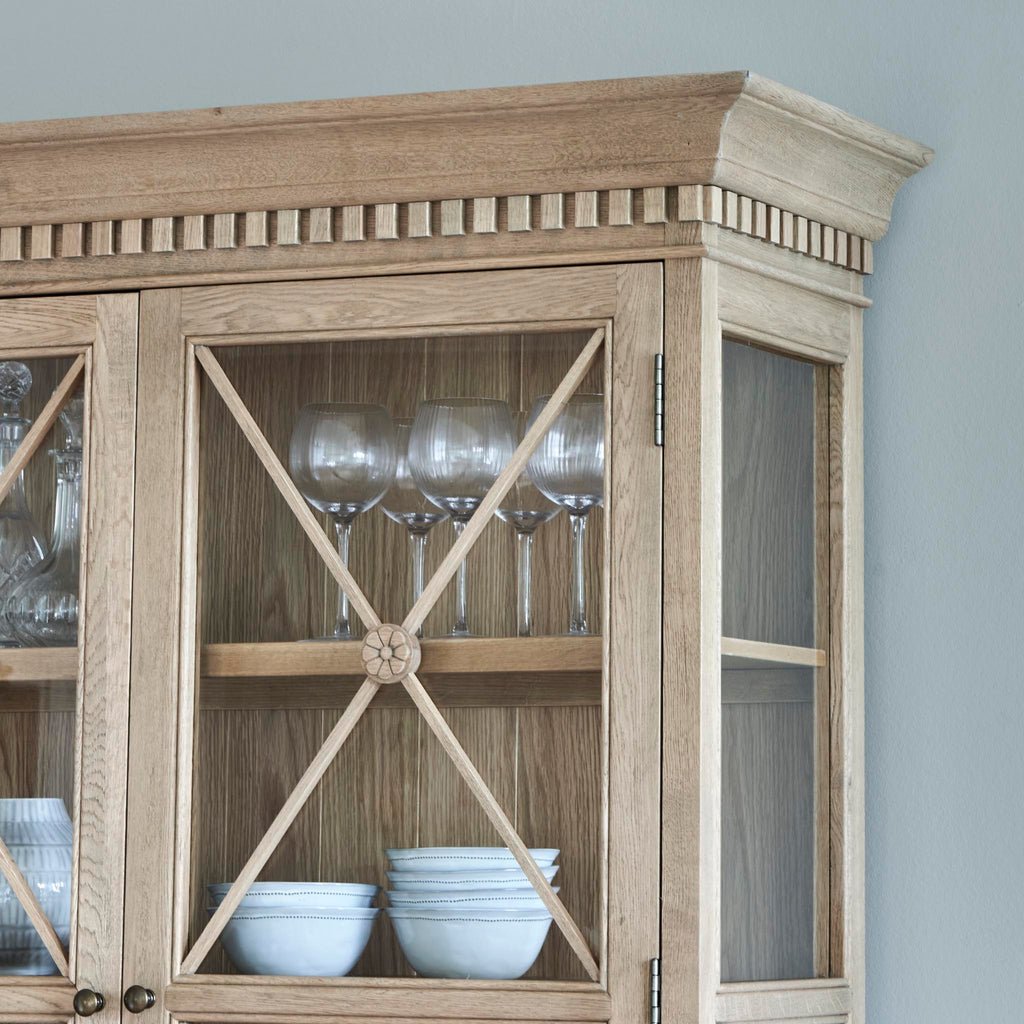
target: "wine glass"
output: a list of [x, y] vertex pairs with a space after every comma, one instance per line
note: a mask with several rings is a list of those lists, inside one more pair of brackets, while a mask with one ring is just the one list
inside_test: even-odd
[[[528, 463], [528, 475], [540, 491], [553, 501], [566, 508], [570, 518], [573, 549], [573, 566], [570, 597], [570, 634], [588, 634], [583, 561], [585, 527], [589, 510], [603, 503], [604, 461], [604, 396], [599, 394], [576, 394], [571, 398], [541, 441]], [[540, 396], [534, 403], [529, 420], [531, 426], [552, 396]]]
[[[300, 410], [290, 443], [290, 470], [296, 486], [313, 507], [330, 515], [335, 525], [339, 555], [347, 567], [351, 525], [356, 516], [374, 506], [388, 489], [394, 477], [396, 461], [394, 429], [389, 414], [382, 406], [372, 404], [321, 403], [306, 405]], [[351, 640], [348, 597], [339, 584], [335, 627], [331, 635], [322, 639]]]
[[[409, 444], [409, 466], [416, 485], [436, 505], [451, 514], [457, 538], [513, 453], [513, 429], [510, 411], [506, 402], [487, 398], [441, 398], [423, 402], [412, 426]], [[457, 574], [457, 612], [451, 636], [464, 637], [469, 635], [467, 620], [466, 565], [463, 559]]]
[[[517, 556], [517, 635], [522, 636], [532, 635], [531, 616], [531, 601], [532, 579], [531, 560], [533, 536], [537, 527], [555, 517], [562, 507], [552, 501], [535, 486], [525, 469], [502, 500], [496, 512], [497, 516], [514, 527], [516, 534]], [[527, 413], [520, 412], [515, 416], [518, 441], [522, 441], [527, 425]]]
[[[434, 525], [448, 518], [448, 512], [441, 510], [419, 490], [411, 474], [408, 455], [410, 437], [414, 421], [411, 417], [394, 420], [396, 447], [396, 469], [393, 483], [381, 500], [381, 507], [387, 516], [407, 529], [411, 543], [413, 567], [413, 605], [420, 598], [424, 584], [424, 563], [427, 535]], [[417, 630], [417, 635], [422, 636], [422, 624]]]

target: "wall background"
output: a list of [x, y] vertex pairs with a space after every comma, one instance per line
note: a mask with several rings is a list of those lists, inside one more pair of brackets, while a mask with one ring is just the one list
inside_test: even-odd
[[672, 73], [749, 68], [935, 147], [937, 160], [899, 193], [889, 234], [876, 248], [876, 274], [866, 285], [876, 307], [866, 316], [866, 465], [868, 1009], [871, 1022], [993, 1023], [1021, 1019], [1024, 816], [1024, 328], [1022, 65], [1024, 6], [1010, 0], [938, 5], [930, 0], [779, 0], [774, 4], [691, 0], [451, 0], [433, 4], [419, 0], [174, 0], [96, 0], [92, 3], [3, 0], [0, 121]]

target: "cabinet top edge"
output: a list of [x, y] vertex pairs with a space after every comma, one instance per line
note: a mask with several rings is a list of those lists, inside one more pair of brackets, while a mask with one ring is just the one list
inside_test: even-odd
[[609, 102], [650, 101], [692, 97], [717, 98], [727, 108], [744, 93], [876, 147], [921, 169], [930, 163], [935, 151], [910, 139], [881, 128], [811, 96], [749, 71], [733, 71], [610, 79], [287, 102], [9, 122], [0, 122], [0, 146], [148, 135], [170, 135], [255, 129], [261, 127], [438, 114], [498, 112], [506, 108], [588, 105], [597, 100]]
[[762, 76], [738, 71], [231, 107], [0, 124], [0, 158], [4, 166], [4, 201], [0, 224], [11, 227], [270, 210], [696, 184], [715, 185], [872, 240], [885, 234], [896, 189], [933, 158], [928, 148]]

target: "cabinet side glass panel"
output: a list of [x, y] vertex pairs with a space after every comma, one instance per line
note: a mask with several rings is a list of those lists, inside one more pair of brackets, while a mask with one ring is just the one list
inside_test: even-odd
[[[76, 700], [78, 683], [77, 626], [79, 519], [82, 479], [81, 422], [81, 382], [65, 407], [69, 416], [77, 413], [77, 445], [68, 443], [68, 430], [60, 419], [40, 445], [0, 507], [0, 785], [0, 835], [67, 951], [72, 914], [72, 850], [74, 838]], [[73, 362], [72, 357], [0, 361], [4, 401], [0, 419], [0, 468], [5, 466]], [[6, 880], [0, 875], [0, 975], [55, 975], [57, 966]]]
[[[209, 381], [203, 380], [200, 404], [200, 664], [194, 750], [189, 948], [206, 925], [219, 892], [206, 887], [234, 879], [365, 677], [360, 656], [365, 625], [349, 610], [350, 641], [336, 631], [339, 614], [336, 583]], [[588, 509], [580, 545], [588, 636], [569, 636], [574, 536], [566, 508], [542, 496], [527, 478], [470, 550], [466, 561], [466, 637], [451, 635], [459, 614], [458, 580], [451, 581], [424, 622], [420, 679], [528, 847], [558, 850], [553, 884], [594, 951], [600, 950], [602, 865], [602, 654], [604, 514], [600, 503]], [[503, 842], [401, 684], [382, 687], [259, 876], [260, 883], [286, 882], [272, 929], [315, 927], [288, 902], [315, 908], [324, 884], [357, 883], [381, 888], [367, 901], [380, 908], [397, 905], [382, 894], [394, 885], [387, 850], [428, 847], [501, 847]], [[399, 458], [423, 403], [481, 398], [502, 403], [496, 429], [510, 431], [500, 459], [507, 459], [538, 398], [555, 390], [592, 331], [217, 346], [212, 351], [284, 466], [306, 494], [293, 440], [308, 404], [382, 405], [397, 439]], [[415, 479], [404, 497], [392, 486], [352, 519], [348, 563], [354, 579], [384, 622], [401, 623], [412, 605], [420, 553], [427, 583], [456, 538], [451, 514], [421, 497]], [[539, 953], [520, 964], [526, 978], [584, 980], [587, 975], [556, 926], [533, 921], [539, 902], [530, 888], [487, 893], [510, 880], [499, 874], [455, 887], [442, 877], [434, 894], [410, 893], [425, 918], [403, 926], [431, 925], [440, 912], [494, 911], [495, 926], [540, 931]], [[239, 962], [241, 932], [260, 927], [243, 906], [200, 968], [201, 973], [319, 973], [398, 978], [417, 974], [385, 908], [373, 920], [365, 950], [352, 965], [326, 964]], [[595, 422], [604, 430], [601, 354], [577, 392], [597, 396]], [[367, 450], [383, 441], [377, 422], [341, 428], [351, 452], [356, 430]], [[448, 423], [420, 448], [436, 460], [458, 426]], [[304, 458], [327, 444], [312, 431], [300, 447]], [[315, 509], [326, 535], [335, 540], [334, 517]], [[527, 562], [532, 583], [528, 611], [521, 596]], [[584, 494], [576, 481], [563, 497]]]
[[822, 608], [827, 571], [827, 533], [823, 533], [821, 458], [827, 457], [827, 438], [822, 436], [823, 368], [729, 340], [723, 342], [723, 642], [722, 693], [722, 981], [731, 982], [808, 978], [827, 972], [828, 850], [828, 702], [824, 652], [827, 647], [827, 608]]

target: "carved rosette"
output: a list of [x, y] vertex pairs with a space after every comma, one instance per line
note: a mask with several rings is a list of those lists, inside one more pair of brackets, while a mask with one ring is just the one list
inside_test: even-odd
[[421, 649], [417, 638], [399, 626], [391, 624], [383, 624], [371, 630], [365, 635], [361, 655], [364, 669], [368, 677], [379, 683], [386, 684], [399, 682], [418, 668], [421, 657]]

